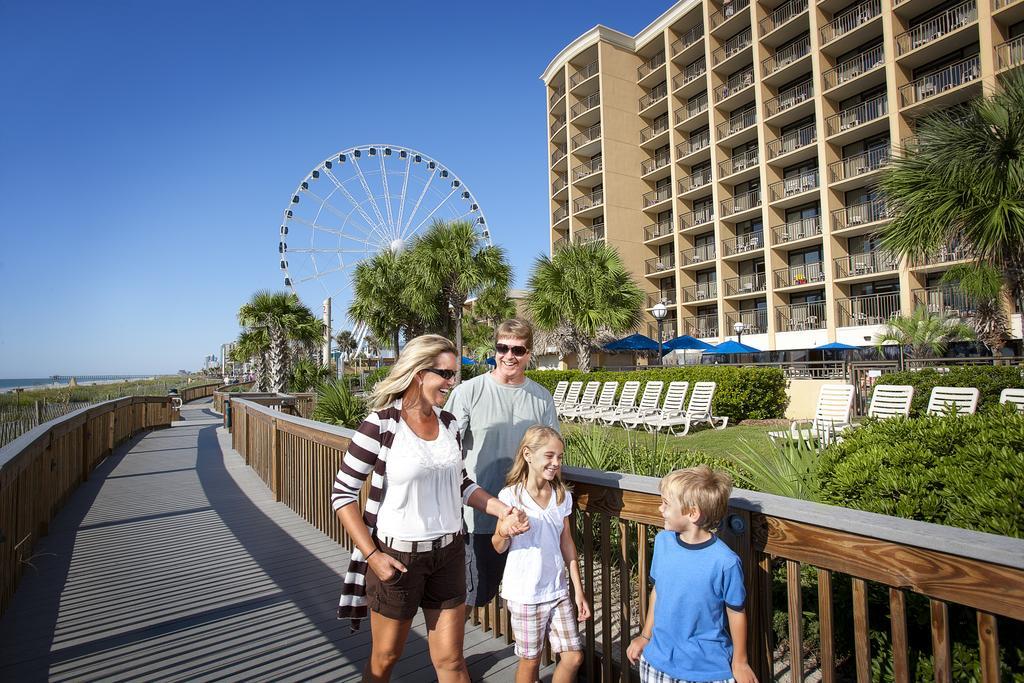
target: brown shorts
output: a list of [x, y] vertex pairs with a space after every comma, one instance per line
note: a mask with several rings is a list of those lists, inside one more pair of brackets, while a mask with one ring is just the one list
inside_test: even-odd
[[413, 619], [419, 608], [430, 609], [449, 609], [465, 603], [466, 597], [465, 568], [465, 546], [461, 536], [439, 549], [423, 552], [398, 552], [377, 541], [381, 551], [400, 561], [408, 570], [384, 581], [378, 578], [372, 569], [367, 568], [366, 585], [368, 605], [371, 610], [389, 618], [401, 620]]

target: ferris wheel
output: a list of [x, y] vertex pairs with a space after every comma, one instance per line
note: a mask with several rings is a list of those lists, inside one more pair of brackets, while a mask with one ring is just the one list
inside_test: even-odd
[[278, 251], [285, 284], [310, 306], [329, 296], [347, 309], [352, 270], [357, 263], [384, 250], [401, 251], [415, 235], [429, 227], [434, 220], [469, 220], [485, 243], [491, 245], [490, 234], [482, 209], [470, 189], [450, 168], [421, 152], [397, 145], [373, 144], [348, 148], [318, 163], [305, 177], [291, 196], [282, 218]]

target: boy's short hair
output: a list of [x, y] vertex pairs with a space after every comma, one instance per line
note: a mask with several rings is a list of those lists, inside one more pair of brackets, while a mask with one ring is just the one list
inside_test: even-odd
[[495, 343], [503, 337], [508, 337], [525, 340], [526, 349], [532, 350], [533, 342], [533, 329], [531, 324], [523, 319], [513, 318], [503, 321], [497, 328], [495, 334]]
[[664, 496], [675, 498], [684, 510], [696, 506], [702, 513], [697, 526], [708, 531], [715, 531], [726, 514], [732, 487], [731, 477], [725, 472], [714, 470], [706, 465], [702, 465], [695, 467], [676, 470], [663, 477], [660, 483], [660, 491]]

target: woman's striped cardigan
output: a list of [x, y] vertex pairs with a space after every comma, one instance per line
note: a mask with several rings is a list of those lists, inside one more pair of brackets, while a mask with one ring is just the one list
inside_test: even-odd
[[[335, 511], [349, 504], [357, 503], [359, 492], [366, 478], [372, 474], [369, 492], [363, 516], [364, 522], [373, 535], [376, 526], [377, 514], [386, 491], [386, 463], [401, 417], [401, 398], [385, 408], [371, 413], [360, 425], [353, 437], [334, 481], [331, 502]], [[360, 620], [368, 615], [365, 582], [365, 576], [368, 566], [360, 549], [353, 547], [349, 567], [344, 579], [338, 609], [338, 619], [351, 619], [353, 631], [359, 628]], [[455, 416], [435, 406], [434, 410], [442, 427], [450, 430], [461, 450], [461, 438]], [[479, 486], [469, 479], [463, 466], [461, 491], [463, 504]]]

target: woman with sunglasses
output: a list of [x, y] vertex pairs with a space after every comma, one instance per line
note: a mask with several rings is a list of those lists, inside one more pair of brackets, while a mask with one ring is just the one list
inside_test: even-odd
[[[559, 431], [556, 409], [550, 391], [526, 377], [533, 340], [533, 329], [527, 321], [511, 318], [498, 325], [495, 338], [495, 368], [490, 372], [462, 383], [452, 393], [445, 408], [458, 419], [465, 456], [465, 465], [470, 477], [488, 491], [501, 491], [514, 456], [528, 428], [539, 423]], [[494, 518], [473, 510], [464, 510], [468, 533], [465, 538], [466, 554], [467, 604], [474, 606], [486, 605], [497, 595], [507, 556], [496, 552], [491, 540], [497, 524]]]
[[[439, 681], [470, 681], [463, 652], [465, 613], [465, 547], [462, 537], [462, 506], [466, 503], [488, 517], [516, 516], [507, 522], [514, 534], [529, 529], [525, 514], [507, 506], [473, 482], [465, 472], [457, 422], [452, 414], [441, 409], [455, 383], [458, 358], [454, 345], [443, 336], [425, 335], [409, 341], [388, 375], [377, 384], [370, 398], [371, 412], [353, 437], [335, 479], [331, 503], [354, 546], [339, 605], [339, 617], [352, 619], [354, 629], [369, 610], [372, 646], [363, 681], [387, 681], [404, 648], [414, 616], [421, 607], [424, 611], [430, 655]], [[359, 492], [368, 475], [371, 483], [363, 514], [357, 504]]]

